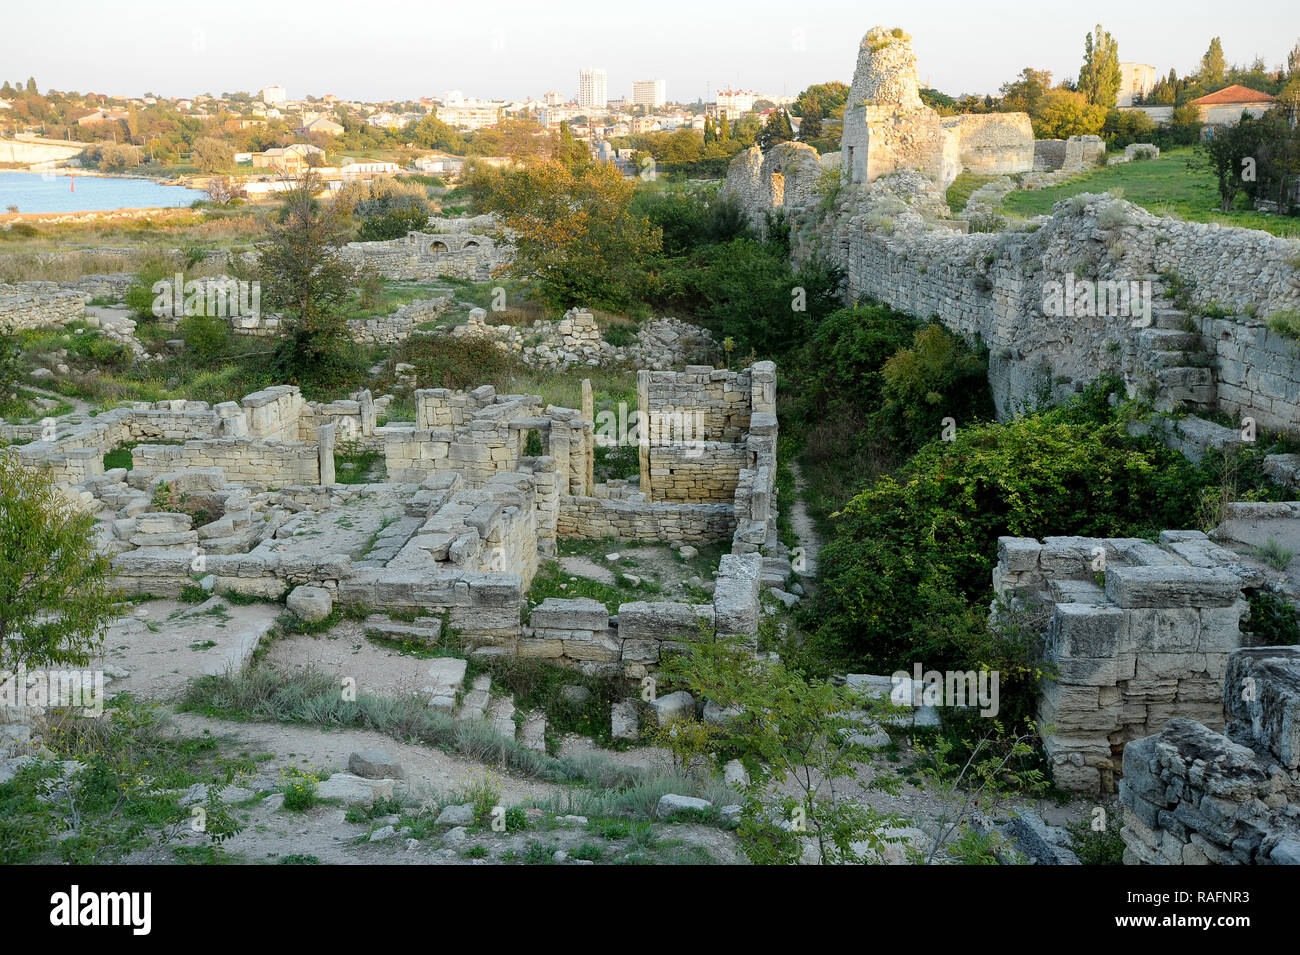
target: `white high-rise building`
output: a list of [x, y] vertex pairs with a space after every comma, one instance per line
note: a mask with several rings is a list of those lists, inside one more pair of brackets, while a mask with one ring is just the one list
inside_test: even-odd
[[546, 106], [559, 106], [563, 105], [564, 101], [563, 95], [557, 91], [548, 91], [542, 95], [542, 103]]
[[585, 108], [600, 109], [606, 108], [608, 99], [607, 90], [607, 75], [605, 70], [592, 67], [579, 69], [578, 105]]
[[665, 83], [661, 78], [657, 80], [633, 80], [633, 92], [632, 101], [634, 106], [644, 106], [652, 108], [659, 108], [664, 106], [666, 102]]
[[273, 105], [285, 103], [287, 99], [286, 91], [282, 87], [276, 86], [271, 86], [261, 90], [260, 95], [263, 102], [268, 105]]

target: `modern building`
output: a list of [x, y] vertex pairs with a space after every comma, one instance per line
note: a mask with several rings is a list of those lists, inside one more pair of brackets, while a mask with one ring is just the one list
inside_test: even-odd
[[607, 85], [607, 75], [605, 70], [592, 67], [579, 69], [578, 105], [583, 108], [594, 109], [606, 109], [608, 100]]
[[754, 91], [738, 90], [719, 90], [716, 97], [717, 113], [730, 119], [734, 119], [751, 111], [758, 96]]
[[477, 100], [462, 100], [454, 105], [444, 104], [436, 107], [436, 117], [443, 122], [456, 128], [473, 130], [496, 125], [500, 112], [508, 105], [503, 102], [488, 102]]
[[287, 101], [287, 95], [284, 88], [277, 86], [270, 86], [261, 90], [259, 95], [264, 103], [269, 105], [282, 104]]
[[542, 95], [542, 103], [546, 106], [558, 106], [563, 105], [564, 101], [563, 95], [558, 91], [548, 91]]
[[666, 104], [665, 85], [664, 79], [656, 80], [633, 80], [633, 88], [632, 103], [636, 106], [643, 106], [651, 108], [661, 108]]
[[1156, 71], [1154, 65], [1132, 62], [1120, 62], [1121, 81], [1117, 96], [1117, 107], [1125, 107], [1133, 105], [1135, 100], [1141, 99], [1151, 92], [1157, 80]]
[[320, 133], [334, 137], [342, 134], [346, 131], [342, 125], [324, 117], [317, 117], [299, 127], [296, 131], [302, 135], [309, 135], [315, 133]]
[[1219, 126], [1234, 125], [1239, 122], [1243, 112], [1255, 117], [1261, 116], [1273, 106], [1276, 100], [1272, 95], [1239, 85], [1231, 85], [1215, 92], [1190, 101], [1190, 105], [1196, 106], [1200, 112], [1202, 122], [1208, 126]]

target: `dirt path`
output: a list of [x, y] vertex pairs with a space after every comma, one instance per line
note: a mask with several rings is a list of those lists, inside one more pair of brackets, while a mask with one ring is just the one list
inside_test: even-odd
[[795, 497], [790, 508], [790, 518], [794, 530], [804, 551], [805, 567], [800, 573], [804, 578], [815, 578], [817, 574], [817, 562], [822, 545], [822, 541], [812, 517], [808, 511], [804, 498], [807, 485], [801, 470], [796, 461], [790, 461], [789, 466], [793, 476], [795, 488]]

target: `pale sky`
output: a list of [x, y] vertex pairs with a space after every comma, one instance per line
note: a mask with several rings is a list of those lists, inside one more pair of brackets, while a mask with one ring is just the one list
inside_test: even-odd
[[1186, 0], [1100, 0], [1077, 8], [1022, 0], [914, 0], [908, 3], [868, 4], [829, 0], [753, 0], [747, 3], [703, 3], [698, 0], [580, 3], [563, 0], [505, 0], [424, 2], [312, 0], [224, 0], [190, 9], [174, 0], [112, 3], [66, 0], [56, 3], [5, 1], [0, 17], [0, 77], [13, 81], [35, 74], [39, 87], [127, 95], [179, 96], [284, 86], [291, 98], [333, 93], [350, 100], [414, 99], [457, 88], [472, 97], [518, 99], [557, 89], [570, 99], [575, 93], [579, 66], [606, 68], [610, 96], [629, 95], [633, 79], [665, 79], [669, 100], [693, 101], [726, 86], [793, 95], [814, 81], [850, 80], [861, 36], [874, 25], [900, 26], [912, 35], [921, 80], [951, 94], [992, 92], [1026, 66], [1050, 69], [1056, 78], [1077, 74], [1085, 35], [1098, 20], [1117, 39], [1121, 58], [1190, 72], [1214, 35], [1221, 36], [1229, 64], [1262, 56], [1270, 67], [1281, 63], [1300, 36], [1300, 12], [1294, 0], [1255, 0], [1245, 7]]

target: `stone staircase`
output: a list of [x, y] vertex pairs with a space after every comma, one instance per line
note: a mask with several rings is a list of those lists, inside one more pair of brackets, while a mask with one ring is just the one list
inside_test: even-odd
[[[468, 660], [456, 657], [435, 657], [428, 661], [427, 684], [421, 689], [430, 707], [456, 719], [487, 721], [504, 739], [517, 740], [530, 749], [545, 751], [545, 715], [535, 711], [526, 713], [520, 727], [515, 726], [516, 707], [512, 696], [492, 695], [490, 674], [480, 673], [466, 686]], [[442, 634], [442, 620], [434, 617], [418, 617], [411, 621], [394, 621], [386, 614], [367, 615], [363, 625], [367, 635], [390, 640], [436, 646]], [[474, 651], [475, 656], [490, 657], [502, 654], [479, 652], [483, 650], [501, 650], [505, 648], [489, 647]]]
[[1135, 366], [1131, 371], [1131, 378], [1140, 383], [1148, 383], [1153, 393], [1153, 403], [1157, 411], [1171, 412], [1178, 411], [1194, 412], [1214, 408], [1216, 400], [1214, 373], [1200, 333], [1190, 315], [1178, 308], [1153, 308], [1151, 327], [1138, 331]]

